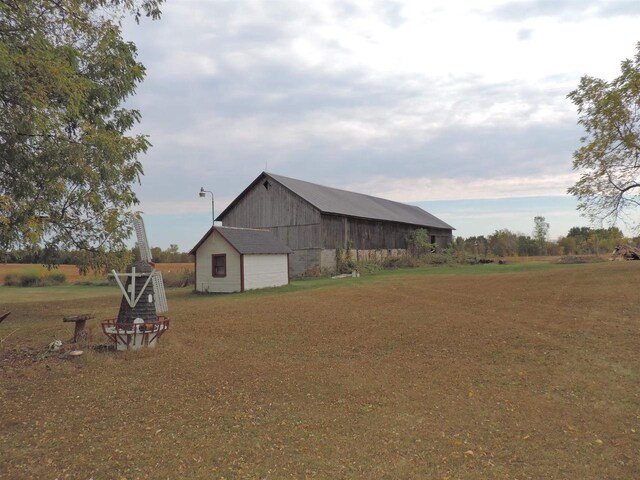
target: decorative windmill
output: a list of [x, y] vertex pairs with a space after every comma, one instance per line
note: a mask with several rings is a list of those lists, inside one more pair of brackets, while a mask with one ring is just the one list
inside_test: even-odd
[[[103, 332], [115, 342], [118, 350], [136, 349], [145, 346], [153, 347], [160, 336], [169, 328], [169, 318], [159, 314], [166, 313], [168, 309], [162, 276], [154, 267], [143, 221], [141, 217], [137, 216], [133, 219], [141, 260], [133, 264], [127, 269], [127, 273], [117, 273], [114, 269], [111, 274], [115, 279], [123, 294], [117, 320], [113, 321], [103, 322]], [[124, 286], [120, 277], [128, 278]]]

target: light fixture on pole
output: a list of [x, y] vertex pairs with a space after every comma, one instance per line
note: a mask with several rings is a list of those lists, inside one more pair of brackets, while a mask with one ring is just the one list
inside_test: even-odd
[[211, 198], [212, 218], [212, 225], [215, 225], [214, 204], [214, 196], [212, 191], [205, 190], [202, 186], [199, 193], [199, 196], [203, 198], [206, 197], [206, 193], [210, 193], [211, 194]]

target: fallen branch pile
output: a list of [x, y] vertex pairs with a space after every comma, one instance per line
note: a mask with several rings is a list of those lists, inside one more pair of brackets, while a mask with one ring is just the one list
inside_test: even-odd
[[637, 248], [630, 245], [618, 245], [613, 251], [611, 255], [610, 260], [640, 260], [640, 249]]

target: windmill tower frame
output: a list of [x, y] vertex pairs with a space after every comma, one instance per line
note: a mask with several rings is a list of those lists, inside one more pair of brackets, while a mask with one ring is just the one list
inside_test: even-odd
[[[138, 214], [133, 219], [133, 224], [136, 235], [141, 261], [130, 267], [130, 272], [124, 273], [119, 273], [114, 270], [110, 274], [115, 280], [123, 294], [120, 311], [117, 320], [110, 320], [102, 323], [103, 333], [115, 343], [117, 350], [127, 350], [145, 347], [154, 347], [160, 337], [169, 327], [169, 318], [161, 314], [168, 312], [168, 307], [161, 273], [154, 266], [143, 220]], [[155, 308], [155, 315], [149, 312], [151, 302]], [[126, 284], [123, 284], [121, 278], [126, 278]], [[152, 287], [152, 294], [148, 288], [150, 283]]]

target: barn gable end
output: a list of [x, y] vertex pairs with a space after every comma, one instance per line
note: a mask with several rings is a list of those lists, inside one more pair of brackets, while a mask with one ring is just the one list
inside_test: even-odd
[[291, 265], [291, 271], [294, 276], [302, 275], [308, 269], [320, 265], [321, 241], [321, 214], [316, 208], [269, 176], [262, 174], [217, 217], [225, 226], [245, 228], [265, 228], [272, 232], [274, 236], [291, 248], [294, 252], [290, 259]]

